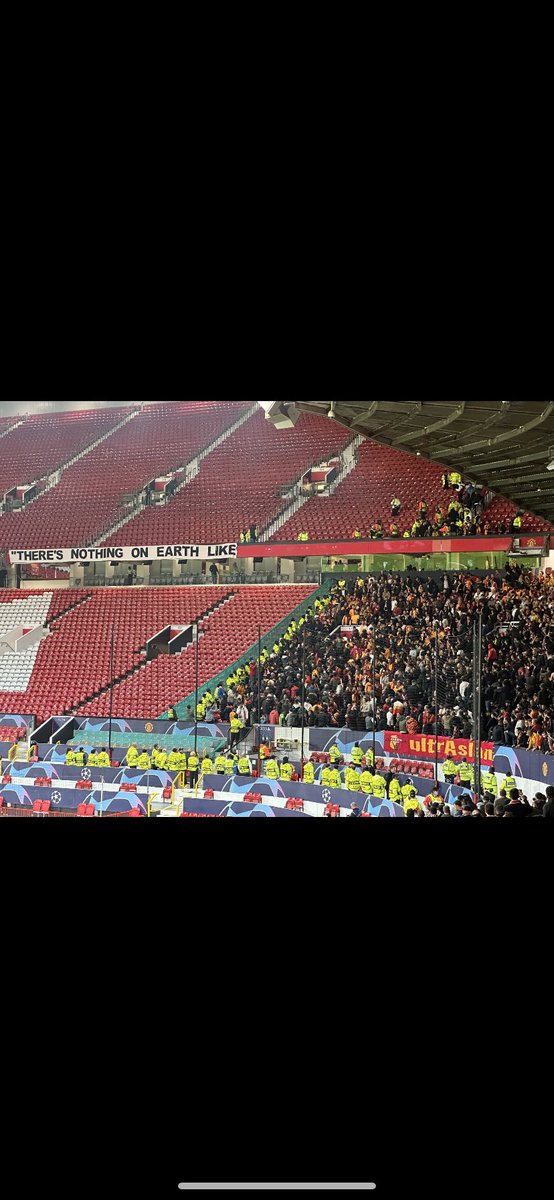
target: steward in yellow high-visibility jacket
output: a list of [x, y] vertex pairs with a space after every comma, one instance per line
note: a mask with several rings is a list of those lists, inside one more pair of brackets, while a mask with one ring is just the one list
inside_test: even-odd
[[361, 764], [364, 756], [362, 751], [358, 743], [356, 743], [352, 750], [352, 762], [354, 765], [359, 767]]
[[179, 754], [177, 750], [174, 750], [170, 753], [167, 764], [167, 769], [171, 772], [175, 772], [179, 771], [181, 767]]
[[361, 789], [365, 795], [373, 795], [373, 774], [367, 767], [361, 775]]
[[97, 766], [103, 768], [108, 768], [111, 766], [111, 762], [109, 754], [107, 750], [103, 750], [97, 757]]
[[281, 764], [280, 780], [284, 782], [291, 782], [294, 770], [292, 765], [286, 757]]
[[201, 770], [203, 775], [212, 774], [214, 768], [212, 760], [209, 756], [205, 756], [202, 762]]
[[68, 749], [66, 756], [66, 765], [72, 766], [76, 765], [76, 760], [75, 762], [76, 757], [74, 749]]
[[305, 763], [303, 770], [303, 782], [309, 785], [314, 784], [315, 778], [315, 771], [313, 762], [309, 762]]
[[329, 786], [334, 789], [342, 789], [342, 782], [341, 775], [338, 769], [336, 768], [331, 768], [330, 773]]
[[279, 779], [279, 768], [277, 763], [271, 755], [265, 762], [264, 767], [264, 772], [267, 778], [274, 780]]
[[402, 803], [402, 790], [398, 779], [394, 778], [390, 781], [389, 788], [389, 799], [395, 803]]
[[327, 765], [322, 769], [321, 779], [321, 783], [323, 787], [331, 787], [332, 785], [331, 781], [332, 775], [332, 769]]
[[215, 765], [215, 772], [220, 775], [222, 775], [225, 773], [225, 769], [226, 757], [222, 754], [218, 754], [215, 760], [214, 767]]
[[126, 758], [128, 766], [133, 769], [137, 767], [139, 759], [139, 755], [137, 747], [132, 746], [128, 749]]
[[146, 750], [141, 753], [137, 765], [139, 769], [146, 770], [150, 769], [151, 765], [151, 761], [148, 753]]
[[378, 773], [374, 775], [373, 782], [373, 795], [380, 800], [385, 799], [386, 795], [386, 781], [384, 777]]
[[239, 774], [245, 776], [251, 776], [251, 766], [250, 759], [244, 754], [239, 760], [238, 766]]

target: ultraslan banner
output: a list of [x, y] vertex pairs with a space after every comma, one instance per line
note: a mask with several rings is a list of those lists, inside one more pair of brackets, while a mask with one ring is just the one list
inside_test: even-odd
[[19, 550], [8, 550], [8, 565], [26, 565], [35, 563], [64, 564], [111, 562], [150, 562], [170, 559], [200, 561], [237, 558], [237, 545], [226, 543], [207, 546], [193, 545], [113, 547], [109, 546], [78, 548]]
[[[383, 739], [385, 753], [398, 757], [429, 760], [435, 758], [435, 736], [419, 734], [412, 735], [384, 732], [380, 735]], [[474, 744], [473, 740], [453, 739], [438, 736], [438, 758], [442, 762], [449, 754], [457, 764], [464, 758], [469, 762], [474, 762]], [[484, 742], [481, 745], [481, 763], [488, 766], [493, 765], [494, 751], [494, 743]]]

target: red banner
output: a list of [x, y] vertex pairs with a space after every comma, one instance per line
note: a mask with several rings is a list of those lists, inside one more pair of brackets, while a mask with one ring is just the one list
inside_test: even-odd
[[509, 552], [512, 548], [512, 537], [465, 537], [456, 539], [442, 538], [417, 540], [413, 539], [355, 540], [326, 541], [302, 543], [253, 543], [238, 546], [237, 557], [282, 557], [286, 558], [343, 556], [358, 557], [362, 555], [379, 555], [410, 554], [419, 556], [438, 552], [443, 553]]
[[[385, 753], [398, 757], [435, 761], [435, 736], [420, 734], [400, 734], [383, 732]], [[438, 755], [439, 761], [443, 761], [449, 754], [457, 764], [464, 758], [469, 762], [474, 762], [474, 742], [461, 739], [452, 739], [446, 736], [438, 738]], [[481, 764], [491, 766], [494, 759], [494, 743], [484, 742], [481, 746]]]

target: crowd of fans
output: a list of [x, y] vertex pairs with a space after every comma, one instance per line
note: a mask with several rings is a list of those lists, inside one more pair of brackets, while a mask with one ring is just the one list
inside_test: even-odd
[[[341, 581], [297, 623], [293, 621], [280, 643], [263, 652], [259, 704], [262, 723], [301, 727], [302, 663], [304, 627], [306, 647], [305, 723], [307, 727], [345, 727], [362, 732], [382, 730], [466, 738], [473, 736], [473, 627], [476, 616], [482, 614], [483, 642], [482, 696], [483, 740], [554, 754], [554, 586], [551, 579], [513, 566], [502, 576], [494, 571], [484, 578], [468, 573], [431, 577], [385, 573], [368, 579]], [[255, 661], [242, 667], [216, 689], [212, 713], [224, 720], [240, 707], [241, 724], [246, 727], [258, 719], [258, 674]], [[435, 648], [438, 640], [438, 711], [435, 715]], [[373, 692], [373, 652], [375, 647], [375, 696]]]
[[[443, 486], [447, 492], [451, 488], [453, 494], [433, 511], [424, 499], [419, 503], [417, 519], [407, 525], [402, 519], [402, 502], [395, 496], [391, 502], [391, 522], [387, 529], [380, 520], [373, 523], [366, 535], [369, 540], [388, 538], [462, 537], [467, 536], [517, 535], [521, 533], [525, 523], [524, 509], [518, 509], [511, 521], [492, 521], [487, 518], [486, 503], [490, 494], [486, 488], [479, 488], [470, 483], [464, 486], [458, 473], [443, 476]], [[296, 539], [300, 542], [306, 542], [310, 540], [308, 531], [301, 531]], [[360, 529], [356, 528], [351, 533], [352, 540], [361, 540], [363, 535]]]

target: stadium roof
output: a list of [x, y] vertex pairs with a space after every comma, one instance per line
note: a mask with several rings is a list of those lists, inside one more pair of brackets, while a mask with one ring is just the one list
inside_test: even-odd
[[[350, 429], [353, 434], [360, 434], [386, 445], [448, 466], [457, 467], [468, 477], [507, 497], [519, 506], [549, 520], [554, 520], [554, 400], [437, 400], [433, 401], [393, 400], [277, 401], [276, 406], [294, 415], [294, 409], [325, 413]], [[552, 473], [547, 469], [552, 462]]]

